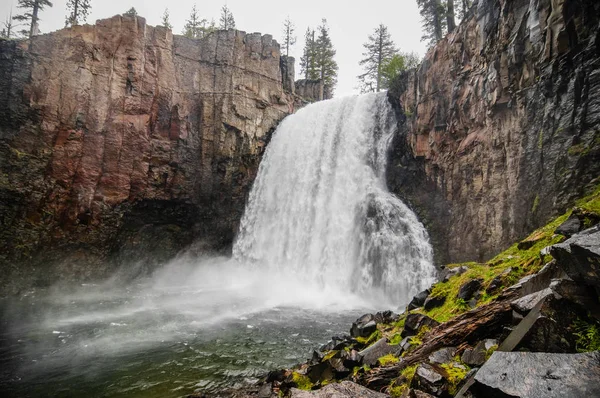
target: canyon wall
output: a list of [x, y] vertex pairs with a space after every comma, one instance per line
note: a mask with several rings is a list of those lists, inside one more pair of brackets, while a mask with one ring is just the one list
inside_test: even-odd
[[201, 250], [219, 251], [230, 247], [263, 151], [276, 124], [293, 110], [293, 103], [283, 89], [279, 46], [269, 35], [251, 34], [233, 30], [219, 31], [199, 41], [175, 35], [165, 28], [148, 26], [142, 17], [116, 17], [39, 36], [29, 41], [0, 41], [0, 269], [0, 289], [10, 278], [16, 287], [20, 278], [45, 281], [72, 276], [79, 280], [106, 275], [124, 261], [150, 265], [164, 261], [193, 243]]
[[388, 169], [388, 183], [391, 189], [410, 203], [428, 227], [436, 250], [438, 263], [487, 259], [547, 221], [599, 182], [600, 168], [600, 2], [593, 0], [480, 0], [459, 27], [429, 51], [419, 69], [404, 75], [390, 92], [391, 99], [398, 106], [401, 133], [395, 140]]

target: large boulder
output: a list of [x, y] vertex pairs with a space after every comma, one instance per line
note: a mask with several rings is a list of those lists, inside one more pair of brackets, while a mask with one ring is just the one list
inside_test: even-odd
[[573, 213], [569, 218], [558, 227], [553, 233], [558, 234], [568, 237], [568, 238], [576, 234], [581, 231], [582, 223], [578, 216]]
[[563, 243], [552, 246], [550, 250], [551, 255], [556, 259], [570, 278], [577, 282], [592, 286], [600, 295], [600, 226], [596, 226], [580, 233], [572, 237]]
[[430, 289], [427, 289], [415, 295], [408, 305], [407, 309], [410, 311], [412, 310], [423, 306], [430, 293]]
[[433, 328], [439, 325], [439, 323], [433, 319], [425, 315], [421, 314], [409, 314], [405, 321], [404, 329], [402, 332], [402, 337], [410, 336], [415, 335], [424, 327]]
[[443, 372], [432, 365], [426, 364], [422, 364], [417, 367], [411, 383], [411, 388], [417, 389], [437, 397], [444, 395], [448, 388], [448, 383], [442, 374]]
[[394, 353], [394, 354], [399, 355], [399, 352], [403, 349], [397, 345], [389, 345], [386, 338], [382, 338], [375, 343], [359, 353], [362, 358], [362, 363], [366, 365], [372, 366], [376, 365], [379, 358], [386, 355]]
[[351, 327], [350, 333], [352, 337], [368, 337], [376, 330], [377, 326], [375, 315], [371, 314], [365, 314], [359, 318], [354, 322]]
[[358, 397], [369, 398], [384, 398], [389, 397], [388, 395], [376, 392], [352, 382], [348, 381], [342, 381], [344, 382], [330, 384], [318, 390], [312, 391], [305, 391], [294, 388], [291, 389], [291, 398], [354, 398]]
[[500, 352], [496, 351], [478, 372], [475, 377], [475, 383], [468, 389], [475, 397], [522, 398], [583, 398], [600, 397], [600, 353], [568, 354], [511, 352]]
[[474, 297], [476, 292], [480, 290], [482, 286], [482, 279], [473, 279], [460, 286], [457, 298], [466, 301], [468, 301]]

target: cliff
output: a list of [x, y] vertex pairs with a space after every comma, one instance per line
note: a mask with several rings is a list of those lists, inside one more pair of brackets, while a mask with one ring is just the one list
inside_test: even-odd
[[479, 0], [461, 26], [429, 51], [419, 69], [405, 75], [390, 94], [399, 107], [401, 134], [396, 138], [388, 170], [388, 183], [392, 190], [408, 201], [425, 222], [432, 236], [439, 263], [487, 259], [562, 212], [587, 190], [600, 174], [600, 4], [594, 0]]
[[155, 264], [172, 257], [181, 249], [199, 241], [203, 250], [221, 250], [231, 244], [264, 148], [276, 124], [292, 110], [293, 104], [283, 90], [279, 46], [269, 35], [251, 34], [233, 30], [219, 31], [199, 41], [173, 35], [165, 28], [147, 26], [143, 17], [117, 17], [36, 37], [29, 44], [25, 41], [0, 41], [0, 267], [3, 271], [0, 286], [10, 279], [15, 286], [20, 276], [52, 282], [53, 277], [86, 279], [105, 275], [123, 261]]

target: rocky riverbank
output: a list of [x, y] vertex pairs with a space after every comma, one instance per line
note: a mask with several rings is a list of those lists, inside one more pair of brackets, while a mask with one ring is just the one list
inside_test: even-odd
[[600, 306], [600, 188], [579, 202], [576, 206], [486, 263], [451, 264], [444, 268], [441, 281], [414, 297], [402, 315], [389, 312], [364, 315], [353, 323], [347, 335], [338, 336], [314, 351], [311, 359], [295, 368], [270, 372], [256, 388], [227, 394], [236, 397], [415, 397], [585, 397], [600, 396]]

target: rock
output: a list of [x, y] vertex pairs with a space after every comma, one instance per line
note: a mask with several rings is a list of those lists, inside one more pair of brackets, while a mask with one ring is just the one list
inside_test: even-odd
[[350, 334], [353, 337], [369, 337], [377, 328], [377, 324], [375, 321], [375, 316], [372, 314], [365, 314], [359, 318], [353, 323], [351, 327]]
[[341, 381], [343, 382], [329, 384], [319, 390], [311, 391], [305, 391], [294, 388], [291, 389], [291, 398], [354, 398], [358, 397], [367, 398], [386, 398], [388, 395], [376, 392], [352, 382], [348, 381]]
[[442, 306], [445, 302], [447, 297], [443, 296], [438, 296], [436, 297], [428, 297], [425, 301], [423, 307], [425, 311], [429, 311], [429, 310]]
[[582, 223], [577, 215], [572, 214], [568, 219], [557, 228], [553, 233], [558, 234], [568, 237], [568, 238], [576, 234], [581, 231]]
[[525, 315], [530, 311], [541, 301], [545, 300], [550, 297], [554, 297], [554, 292], [550, 288], [546, 288], [546, 289], [533, 293], [523, 297], [511, 302], [511, 307], [520, 314]]
[[[406, 398], [432, 398], [435, 396], [426, 393], [422, 391], [413, 389], [409, 389], [406, 393]], [[404, 394], [403, 397], [404, 398]]]
[[526, 276], [520, 280], [514, 285], [508, 288], [509, 291], [518, 291], [520, 296], [525, 296], [540, 291], [549, 287], [553, 279], [563, 278], [568, 277], [560, 265], [555, 261], [551, 261], [535, 274]]
[[481, 288], [482, 284], [482, 279], [472, 279], [461, 286], [457, 295], [457, 298], [466, 301], [468, 301], [472, 299], [477, 291]]
[[272, 389], [271, 384], [263, 384], [259, 389], [257, 395], [258, 398], [270, 398], [277, 395], [273, 393]]
[[448, 388], [447, 382], [440, 372], [432, 366], [428, 364], [422, 364], [417, 367], [411, 383], [410, 387], [427, 393], [437, 397], [442, 396]]
[[324, 97], [323, 85], [321, 84], [321, 80], [316, 80], [303, 79], [295, 81], [295, 93], [300, 97], [309, 102], [313, 102], [320, 101], [327, 98]]
[[397, 356], [400, 349], [400, 347], [393, 345], [389, 345], [386, 338], [382, 338], [372, 345], [363, 350], [358, 353], [362, 358], [362, 363], [370, 366], [374, 366], [379, 358], [385, 355], [395, 353]]
[[440, 324], [433, 319], [425, 315], [421, 314], [409, 314], [405, 321], [404, 329], [401, 334], [403, 337], [415, 335], [424, 327], [433, 328]]
[[496, 351], [475, 376], [475, 382], [469, 389], [476, 397], [535, 398], [579, 398], [600, 397], [600, 353], [568, 354], [509, 352], [500, 352]]
[[491, 347], [496, 344], [497, 344], [497, 340], [491, 340], [489, 343], [485, 341], [481, 341], [473, 348], [469, 348], [464, 351], [461, 357], [461, 361], [466, 364], [472, 366], [481, 366], [486, 361], [487, 347]]
[[410, 336], [404, 337], [403, 339], [399, 344], [401, 351], [402, 352], [408, 351], [410, 348], [414, 346], [414, 344], [412, 344], [411, 339], [412, 335]]
[[275, 381], [280, 382], [284, 381], [287, 375], [285, 370], [278, 370], [274, 371], [270, 371], [267, 375], [266, 380], [265, 378], [266, 383], [271, 383]]
[[469, 270], [469, 268], [465, 266], [459, 266], [461, 267], [445, 268], [442, 273], [442, 278], [441, 278], [443, 282], [447, 282], [448, 280], [454, 276], [461, 275]]
[[430, 293], [430, 289], [427, 289], [415, 295], [408, 305], [407, 309], [410, 311], [412, 310], [423, 306]]
[[321, 352], [326, 352], [334, 350], [341, 350], [347, 347], [356, 342], [356, 341], [346, 334], [341, 336], [332, 336], [332, 339], [327, 343], [321, 346], [320, 349]]
[[[331, 350], [322, 350], [318, 351], [314, 349], [311, 358], [308, 363], [310, 364], [308, 365], [315, 365], [319, 363], [323, 360], [324, 356], [323, 352], [329, 351]], [[327, 345], [321, 347], [321, 348], [325, 348], [328, 346]]]
[[558, 262], [567, 275], [576, 282], [588, 285], [594, 288], [600, 296], [600, 227], [596, 226], [572, 237], [563, 243], [552, 246], [551, 250], [551, 254]]
[[501, 274], [497, 276], [490, 282], [485, 290], [487, 294], [494, 294], [504, 285], [504, 281], [507, 276], [512, 272], [512, 268], [509, 268], [506, 270]]
[[389, 311], [378, 312], [375, 314], [374, 319], [377, 324], [391, 324], [397, 322], [399, 319], [399, 315], [393, 312], [394, 311], [387, 310]]
[[595, 296], [595, 292], [592, 287], [580, 284], [569, 279], [556, 279], [551, 282], [550, 288], [555, 294], [581, 306], [587, 310], [591, 315], [600, 320], [600, 304]]
[[445, 347], [430, 354], [428, 359], [432, 363], [442, 364], [452, 362], [456, 353], [456, 347]]

